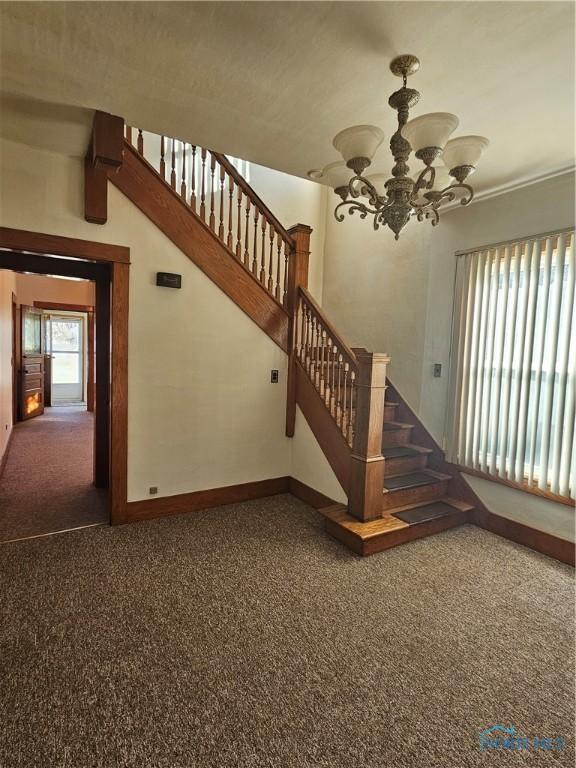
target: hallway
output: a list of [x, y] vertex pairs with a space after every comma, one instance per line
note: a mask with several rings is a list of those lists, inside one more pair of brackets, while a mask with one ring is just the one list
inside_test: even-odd
[[0, 542], [59, 531], [82, 526], [108, 522], [107, 491], [95, 489], [92, 484], [93, 426], [93, 415], [82, 406], [46, 408], [44, 415], [15, 425], [7, 462], [0, 483]]

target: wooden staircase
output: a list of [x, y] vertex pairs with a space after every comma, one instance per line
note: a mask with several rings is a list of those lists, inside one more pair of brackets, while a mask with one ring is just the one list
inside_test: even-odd
[[96, 112], [89, 152], [85, 161], [85, 219], [102, 225], [107, 219], [107, 180], [132, 201], [144, 214], [289, 356], [287, 389], [286, 436], [294, 436], [296, 407], [300, 408], [349, 500], [347, 505], [335, 504], [322, 510], [327, 531], [359, 555], [366, 555], [467, 522], [475, 500], [457, 472], [445, 462], [442, 452], [386, 377], [388, 355], [350, 348], [307, 290], [310, 228], [300, 223], [286, 230], [225, 155], [174, 139], [157, 135], [154, 146], [145, 148], [143, 131], [126, 126], [121, 118]]
[[382, 499], [382, 517], [364, 522], [350, 515], [345, 505], [336, 505], [322, 510], [327, 531], [358, 554], [366, 556], [412, 540], [430, 535], [467, 522], [474, 507], [468, 502], [456, 499], [450, 495], [451, 474], [433, 469], [428, 465], [434, 454], [434, 449], [412, 442], [415, 424], [397, 420], [398, 402], [386, 399], [384, 411], [382, 454], [385, 459], [385, 472]]

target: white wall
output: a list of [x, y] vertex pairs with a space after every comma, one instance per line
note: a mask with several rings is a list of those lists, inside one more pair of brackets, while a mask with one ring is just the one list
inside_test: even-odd
[[15, 274], [9, 270], [0, 270], [0, 461], [3, 455], [12, 430], [12, 295], [15, 290]]
[[[342, 224], [335, 221], [331, 213], [336, 197], [328, 202], [324, 272], [323, 305], [332, 320], [351, 344], [391, 354], [390, 378], [438, 441], [442, 442], [447, 404], [447, 392], [456, 251], [574, 225], [574, 173], [554, 178], [475, 203], [467, 208], [458, 207], [445, 213], [435, 229], [428, 223], [411, 222], [396, 241], [389, 230], [373, 231], [370, 221], [348, 216]], [[535, 516], [540, 520], [539, 527], [552, 533], [559, 529], [556, 523], [552, 524], [543, 504], [531, 505], [526, 494], [490, 484], [490, 494], [484, 500], [479, 483], [479, 494], [495, 514], [511, 515], [510, 497], [528, 524], [532, 524]], [[564, 521], [560, 527], [564, 532], [570, 523], [571, 510], [565, 506], [555, 514]], [[433, 378], [433, 363], [442, 363], [442, 378]]]
[[[285, 437], [286, 378], [287, 356], [143, 215], [115, 188], [109, 184], [109, 222], [103, 226], [91, 225], [83, 220], [83, 166], [82, 161], [3, 140], [0, 144], [0, 222], [5, 226], [124, 245], [131, 248], [129, 336], [129, 448], [128, 500], [147, 498], [149, 486], [158, 486], [161, 496], [288, 475], [292, 472], [293, 441]], [[161, 289], [155, 285], [155, 271], [181, 272], [182, 290]], [[280, 370], [280, 384], [270, 384], [270, 369]], [[298, 444], [305, 451], [312, 452], [305, 433]], [[312, 486], [315, 474], [307, 472]], [[322, 478], [330, 475], [323, 467]]]
[[347, 502], [347, 497], [339, 483], [323, 452], [316, 440], [301, 410], [297, 406], [295, 433], [292, 439], [292, 476], [309, 486], [319, 491], [335, 501], [345, 503]]

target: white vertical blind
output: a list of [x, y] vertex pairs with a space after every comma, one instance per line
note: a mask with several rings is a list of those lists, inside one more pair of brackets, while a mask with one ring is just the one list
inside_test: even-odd
[[447, 425], [448, 458], [455, 463], [567, 497], [576, 495], [576, 312], [574, 307], [576, 272], [573, 230], [494, 246], [459, 255], [456, 275], [449, 403]]

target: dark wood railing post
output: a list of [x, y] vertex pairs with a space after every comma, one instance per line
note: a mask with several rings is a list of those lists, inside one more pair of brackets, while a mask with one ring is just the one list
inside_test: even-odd
[[286, 436], [294, 437], [296, 412], [296, 388], [295, 349], [298, 303], [298, 292], [300, 287], [307, 289], [308, 285], [308, 273], [310, 249], [310, 237], [312, 230], [309, 226], [302, 224], [297, 224], [287, 230], [294, 242], [294, 246], [288, 264], [286, 307], [289, 317], [288, 351], [289, 355], [287, 381]]
[[358, 363], [358, 372], [356, 380], [356, 409], [354, 423], [354, 434], [352, 450], [348, 510], [351, 515], [363, 521], [375, 519], [382, 516], [382, 510], [385, 460], [382, 454], [382, 448], [386, 378], [386, 371], [389, 358], [386, 354], [372, 353], [362, 350], [355, 350]]
[[118, 169], [122, 163], [122, 158], [124, 135], [124, 122], [122, 118], [104, 112], [96, 111], [93, 120], [93, 126], [90, 144], [85, 159], [85, 220], [91, 223], [104, 224], [107, 220], [107, 182], [109, 173]]

